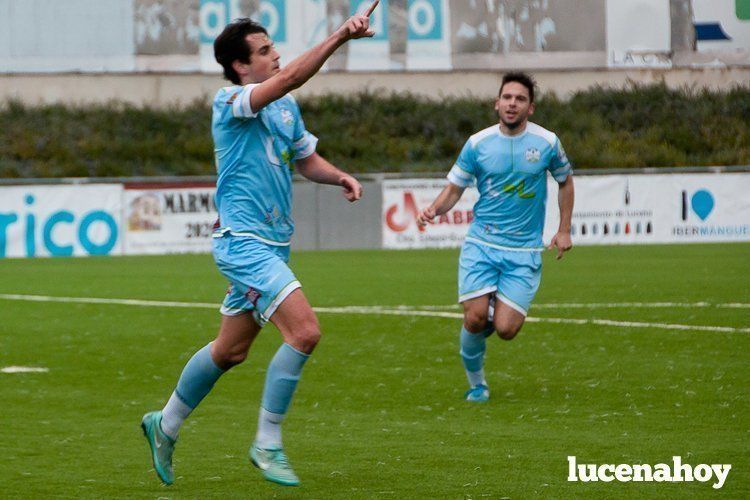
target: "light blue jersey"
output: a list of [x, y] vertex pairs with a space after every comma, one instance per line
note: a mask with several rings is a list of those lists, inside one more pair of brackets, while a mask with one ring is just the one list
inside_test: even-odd
[[473, 135], [466, 143], [448, 177], [451, 183], [461, 187], [469, 187], [476, 182], [480, 196], [474, 208], [474, 218], [466, 239], [505, 248], [518, 249], [541, 249], [547, 193], [546, 171], [550, 171], [556, 181], [563, 182], [573, 171], [557, 136], [552, 132], [532, 123], [528, 123], [525, 131], [517, 136], [505, 136], [497, 124]]
[[271, 245], [289, 245], [294, 228], [292, 217], [292, 172], [294, 161], [308, 157], [315, 152], [317, 138], [306, 131], [297, 103], [291, 95], [287, 95], [267, 105], [256, 113], [250, 107], [250, 94], [257, 83], [244, 86], [232, 86], [219, 89], [213, 103], [212, 130], [218, 176], [216, 198], [220, 224], [217, 234], [254, 237]]

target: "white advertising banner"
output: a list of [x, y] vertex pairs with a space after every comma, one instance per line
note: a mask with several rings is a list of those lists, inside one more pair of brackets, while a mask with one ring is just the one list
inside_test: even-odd
[[407, 70], [448, 70], [452, 68], [451, 55], [450, 18], [448, 0], [409, 0], [407, 4], [407, 32], [406, 65]]
[[221, 72], [222, 68], [216, 61], [214, 57], [213, 44], [216, 37], [221, 33], [225, 26], [234, 19], [243, 17], [238, 0], [200, 0], [199, 13], [199, 20], [200, 40], [199, 49], [201, 70], [204, 72]]
[[383, 201], [382, 225], [383, 237], [383, 247], [391, 249], [455, 247], [460, 246], [468, 230], [469, 225], [473, 218], [473, 207], [478, 198], [478, 192], [474, 188], [466, 189], [461, 199], [451, 211], [444, 215], [435, 218], [434, 223], [420, 231], [416, 224], [416, 218], [420, 210], [428, 206], [448, 183], [446, 179], [411, 179], [409, 180], [385, 180], [382, 185]]
[[211, 236], [214, 222], [219, 218], [214, 200], [215, 187], [211, 185], [188, 187], [178, 187], [160, 186], [154, 187], [131, 185], [124, 190], [124, 224], [127, 230], [124, 240], [124, 251], [125, 255], [184, 253], [202, 253], [211, 251]]
[[[750, 241], [750, 173], [730, 174], [603, 175], [575, 177], [575, 206], [572, 219], [572, 236], [574, 245], [673, 243]], [[383, 182], [382, 247], [395, 249], [457, 247], [461, 245], [473, 216], [473, 206], [478, 198], [477, 190], [468, 189], [453, 210], [422, 231], [416, 227], [415, 216], [433, 201], [447, 181], [436, 179], [414, 179]], [[559, 211], [557, 201], [557, 183], [549, 177], [545, 227], [543, 239], [547, 245], [559, 226]]]
[[[572, 221], [573, 244], [625, 244], [750, 241], [750, 173], [731, 174], [704, 174], [583, 176], [575, 178], [576, 198]], [[549, 241], [558, 226], [557, 191], [556, 183], [550, 181], [544, 241]]]
[[[350, 71], [375, 71], [399, 69], [397, 64], [391, 61], [391, 53], [389, 37], [389, 0], [382, 0], [370, 17], [370, 29], [375, 32], [375, 36], [350, 41], [347, 45], [348, 52], [347, 65], [346, 69]], [[349, 0], [349, 15], [364, 13], [373, 2], [369, 0]]]
[[0, 257], [37, 257], [60, 256], [117, 255], [121, 253], [121, 227], [120, 220], [122, 196], [122, 185], [103, 185], [23, 186], [0, 187]]

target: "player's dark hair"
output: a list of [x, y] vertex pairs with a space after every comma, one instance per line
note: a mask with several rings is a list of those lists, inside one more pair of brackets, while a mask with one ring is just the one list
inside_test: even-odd
[[530, 103], [534, 102], [536, 83], [532, 76], [523, 72], [511, 72], [504, 74], [499, 92], [499, 95], [502, 95], [502, 90], [507, 83], [514, 82], [519, 83], [527, 88], [529, 93]]
[[239, 85], [241, 82], [239, 76], [232, 66], [232, 63], [237, 60], [243, 63], [249, 63], [251, 55], [250, 45], [246, 40], [247, 35], [258, 33], [268, 34], [266, 29], [258, 23], [248, 18], [240, 18], [227, 25], [219, 36], [214, 40], [214, 53], [216, 61], [223, 67], [224, 77], [234, 83]]

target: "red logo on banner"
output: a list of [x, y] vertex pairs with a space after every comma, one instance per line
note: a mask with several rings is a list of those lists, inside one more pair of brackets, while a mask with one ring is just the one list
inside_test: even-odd
[[[416, 223], [416, 219], [419, 213], [413, 194], [409, 190], [404, 193], [404, 207], [405, 217], [402, 212], [401, 217], [396, 217], [399, 207], [397, 204], [390, 207], [386, 213], [386, 222], [389, 228], [395, 232], [402, 232], [406, 230], [412, 222]], [[424, 232], [424, 227], [419, 229]]]
[[[389, 207], [385, 216], [387, 226], [394, 232], [402, 232], [407, 230], [412, 223], [416, 224], [416, 219], [419, 212], [413, 193], [405, 190], [403, 200], [403, 211], [399, 211], [399, 205], [395, 204]], [[469, 225], [473, 220], [473, 210], [464, 211], [460, 210], [454, 210], [450, 212], [439, 216], [430, 224], [438, 224]], [[419, 228], [423, 232], [426, 228]]]

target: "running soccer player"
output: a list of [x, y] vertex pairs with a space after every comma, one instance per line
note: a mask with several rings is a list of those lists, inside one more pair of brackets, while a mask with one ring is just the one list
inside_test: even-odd
[[461, 250], [458, 276], [459, 298], [464, 310], [464, 320], [460, 336], [460, 352], [470, 386], [465, 396], [468, 401], [488, 401], [489, 391], [483, 368], [487, 338], [496, 330], [502, 339], [511, 340], [516, 336], [524, 323], [529, 307], [540, 284], [543, 246], [542, 238], [547, 194], [547, 170], [559, 184], [560, 225], [549, 246], [557, 249], [557, 259], [572, 247], [570, 231], [574, 192], [571, 166], [557, 136], [552, 132], [528, 121], [534, 110], [535, 81], [525, 73], [505, 74], [494, 106], [499, 115], [499, 124], [485, 129], [470, 137], [448, 175], [448, 184], [430, 206], [421, 211], [416, 221], [422, 229], [437, 216], [448, 212], [459, 200], [465, 189], [476, 182], [480, 196], [474, 208], [475, 216]]
[[303, 367], [321, 337], [318, 321], [295, 276], [287, 265], [293, 226], [291, 217], [292, 170], [317, 183], [340, 185], [347, 200], [354, 202], [362, 196], [362, 187], [356, 179], [336, 168], [316, 153], [317, 138], [306, 131], [297, 103], [288, 92], [301, 86], [317, 72], [332, 53], [348, 40], [374, 36], [369, 27], [369, 16], [378, 4], [376, 0], [363, 15], [354, 15], [324, 41], [293, 61], [283, 69], [279, 69], [279, 56], [264, 27], [248, 19], [239, 19], [227, 26], [214, 42], [215, 58], [223, 66], [224, 76], [234, 84], [218, 91], [213, 103], [212, 130], [218, 174], [216, 198], [219, 218], [213, 237], [213, 252], [218, 268], [231, 284], [221, 307], [221, 325], [216, 339], [198, 351], [187, 363], [170, 398], [162, 410], [147, 413], [140, 423], [150, 447], [154, 467], [159, 478], [168, 485], [174, 481], [172, 457], [180, 426], [226, 371], [245, 360], [250, 347], [263, 325], [270, 321], [279, 328], [283, 342], [268, 366], [260, 409], [257, 435], [249, 451], [250, 460], [268, 480], [284, 485], [294, 486], [300, 483], [282, 448], [281, 424], [288, 409]]

